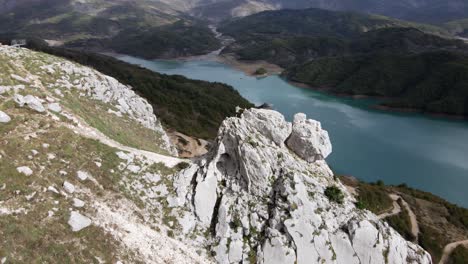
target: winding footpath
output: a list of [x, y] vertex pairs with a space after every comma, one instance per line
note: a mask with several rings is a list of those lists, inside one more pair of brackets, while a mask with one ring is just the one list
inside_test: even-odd
[[[420, 231], [416, 216], [410, 207], [408, 203], [397, 194], [389, 194], [389, 196], [393, 201], [393, 208], [391, 211], [378, 215], [378, 219], [384, 219], [394, 215], [398, 215], [402, 211], [401, 207], [397, 201], [401, 198], [402, 203], [406, 210], [407, 210], [410, 217], [411, 227], [412, 234], [413, 234], [417, 242], [418, 236]], [[448, 244], [444, 247], [443, 254], [438, 264], [446, 264], [448, 261], [450, 256], [455, 249], [459, 246], [463, 246], [468, 247], [468, 239], [466, 240], [458, 241]]]
[[443, 254], [439, 262], [439, 264], [446, 264], [451, 254], [457, 247], [462, 245], [466, 247], [468, 247], [468, 240], [462, 240], [464, 241], [459, 241], [451, 243], [445, 246], [444, 251], [443, 249]]
[[378, 218], [381, 219], [387, 218], [387, 217], [399, 214], [402, 210], [400, 204], [399, 206], [398, 200], [401, 199], [403, 205], [408, 212], [410, 218], [411, 226], [411, 231], [414, 236], [416, 241], [418, 240], [419, 232], [420, 232], [419, 227], [415, 213], [412, 210], [407, 202], [400, 196], [396, 194], [389, 194], [389, 196], [393, 201], [393, 207], [392, 211], [388, 212], [378, 215]]

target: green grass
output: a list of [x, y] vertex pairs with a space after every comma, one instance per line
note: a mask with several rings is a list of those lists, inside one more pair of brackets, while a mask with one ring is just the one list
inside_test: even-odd
[[367, 209], [376, 214], [380, 214], [392, 208], [393, 201], [388, 195], [388, 193], [384, 187], [378, 185], [360, 184], [358, 188], [358, 194], [357, 203], [361, 209]]
[[111, 106], [96, 100], [85, 98], [87, 97], [79, 97], [77, 93], [70, 93], [72, 94], [67, 94], [62, 103], [76, 114], [82, 118], [91, 126], [97, 129], [110, 138], [124, 145], [140, 149], [168, 155], [168, 151], [160, 147], [164, 144], [164, 142], [160, 133], [147, 128], [132, 119], [128, 117], [119, 117], [114, 114], [108, 113], [107, 110], [111, 109], [115, 110]]
[[[90, 182], [78, 182], [75, 176], [76, 170], [86, 170], [107, 190], [117, 190], [122, 175], [109, 172], [118, 166], [120, 161], [115, 153], [117, 151], [94, 140], [83, 138], [66, 128], [52, 124], [48, 120], [44, 115], [32, 113], [26, 109], [14, 108], [8, 108], [9, 113], [15, 114], [10, 126], [1, 126], [0, 135], [0, 148], [2, 155], [0, 162], [0, 183], [5, 185], [5, 189], [0, 191], [0, 200], [6, 202], [1, 206], [14, 209], [25, 208], [28, 214], [0, 215], [0, 257], [7, 257], [7, 263], [96, 263], [96, 256], [109, 263], [114, 263], [118, 260], [127, 260], [131, 262], [137, 262], [130, 253], [121, 250], [119, 243], [101, 229], [95, 226], [91, 226], [76, 233], [72, 232], [67, 223], [71, 204], [64, 196], [42, 191], [45, 187], [54, 186], [59, 190], [65, 178], [59, 174], [60, 169], [68, 172], [66, 179], [75, 185], [82, 185], [87, 187], [97, 194], [101, 188]], [[15, 171], [17, 166], [28, 166], [35, 172], [30, 176], [26, 176]], [[38, 131], [38, 137], [24, 140], [24, 135], [34, 131]], [[27, 157], [33, 149], [40, 151], [32, 160]], [[36, 195], [31, 201], [27, 201], [25, 197], [35, 191]], [[47, 158], [47, 153], [53, 153], [56, 157], [52, 161]], [[94, 163], [98, 159], [103, 165], [98, 168]], [[54, 211], [55, 215], [48, 219], [48, 211]], [[42, 143], [50, 144], [48, 148], [43, 148]]]

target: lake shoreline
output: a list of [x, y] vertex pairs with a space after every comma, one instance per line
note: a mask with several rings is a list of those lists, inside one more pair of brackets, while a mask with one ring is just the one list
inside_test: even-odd
[[[451, 114], [435, 112], [429, 112], [416, 108], [397, 107], [389, 106], [384, 104], [376, 103], [369, 108], [379, 110], [383, 112], [406, 113], [411, 113], [418, 114], [431, 117], [452, 120], [464, 120], [468, 121], [468, 116]], [[294, 81], [284, 78], [290, 84], [301, 88], [310, 89], [316, 91], [321, 92], [338, 97], [344, 98], [359, 99], [365, 99], [388, 100], [392, 100], [392, 97], [379, 96], [369, 95], [359, 95], [340, 93], [332, 92], [326, 88], [320, 88], [311, 86], [305, 83]]]
[[[266, 61], [244, 61], [236, 59], [234, 56], [227, 54], [222, 55], [218, 55], [217, 60], [222, 63], [230, 66], [245, 73], [246, 75], [256, 77], [266, 77], [274, 75], [279, 75], [285, 70], [277, 65], [270, 63]], [[261, 68], [266, 70], [266, 74], [259, 75], [255, 74], [256, 71]]]

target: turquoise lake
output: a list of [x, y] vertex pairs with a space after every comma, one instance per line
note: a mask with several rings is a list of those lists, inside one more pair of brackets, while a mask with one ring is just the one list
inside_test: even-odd
[[333, 146], [333, 153], [327, 160], [332, 169], [339, 174], [353, 176], [368, 182], [382, 180], [387, 184], [398, 184], [405, 183], [409, 186], [433, 193], [461, 206], [468, 207], [468, 122], [431, 117], [423, 115], [380, 111], [371, 108], [372, 101], [367, 99], [350, 99], [331, 96], [305, 88], [293, 86], [277, 76], [258, 78], [247, 76], [242, 72], [227, 65], [215, 61], [205, 60], [173, 61], [150, 61], [122, 55], [119, 59], [148, 68], [154, 71], [167, 74], [178, 74], [194, 79], [222, 82], [231, 85], [254, 104], [270, 103], [290, 121], [296, 112], [306, 113], [309, 118], [321, 121], [323, 127], [329, 132]]

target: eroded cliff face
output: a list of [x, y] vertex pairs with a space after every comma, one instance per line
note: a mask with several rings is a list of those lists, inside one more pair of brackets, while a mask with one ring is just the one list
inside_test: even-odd
[[[319, 122], [306, 119], [304, 114], [296, 115], [292, 124], [287, 122], [282, 115], [275, 111], [258, 109], [244, 110], [238, 117], [228, 118], [220, 128], [215, 147], [209, 157], [184, 173], [190, 186], [177, 186], [180, 200], [184, 204], [191, 206], [196, 217], [198, 227], [206, 228], [212, 236], [210, 240], [214, 257], [218, 263], [256, 262], [261, 263], [431, 263], [430, 255], [418, 246], [406, 241], [385, 223], [379, 221], [374, 214], [355, 208], [353, 199], [339, 181], [334, 178], [332, 172], [324, 160], [331, 152], [332, 147], [327, 132], [322, 129]], [[346, 195], [341, 203], [331, 201], [324, 193], [327, 188], [334, 186], [338, 188]]]

